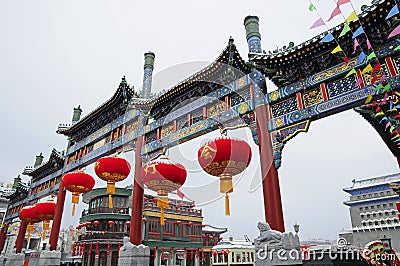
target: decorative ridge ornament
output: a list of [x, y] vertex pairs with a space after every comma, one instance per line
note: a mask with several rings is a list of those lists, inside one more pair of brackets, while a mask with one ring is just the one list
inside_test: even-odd
[[232, 176], [239, 174], [245, 170], [249, 164], [252, 156], [251, 149], [247, 142], [226, 136], [222, 136], [208, 142], [201, 147], [198, 152], [198, 161], [203, 170], [209, 174], [220, 178], [220, 192], [225, 194], [225, 214], [230, 216], [229, 198], [228, 194], [233, 192]]
[[106, 192], [109, 196], [109, 208], [113, 208], [112, 195], [115, 194], [115, 183], [123, 180], [130, 174], [131, 167], [128, 161], [122, 158], [116, 157], [104, 157], [97, 160], [94, 167], [95, 172], [98, 177], [103, 180], [107, 182], [107, 188]]
[[157, 207], [161, 209], [160, 216], [160, 224], [164, 226], [164, 209], [169, 207], [168, 197], [168, 193], [172, 192], [178, 189], [185, 183], [187, 174], [185, 167], [179, 163], [175, 163], [166, 156], [162, 154], [159, 158], [149, 162], [145, 164], [142, 168], [142, 179], [144, 184], [150, 189], [157, 192]]
[[62, 182], [64, 186], [68, 191], [72, 192], [72, 201], [73, 205], [72, 212], [72, 216], [74, 216], [75, 210], [75, 205], [79, 203], [79, 197], [81, 193], [85, 193], [92, 190], [95, 184], [95, 182], [94, 178], [90, 175], [81, 170], [78, 170], [78, 171], [65, 174], [62, 178]]

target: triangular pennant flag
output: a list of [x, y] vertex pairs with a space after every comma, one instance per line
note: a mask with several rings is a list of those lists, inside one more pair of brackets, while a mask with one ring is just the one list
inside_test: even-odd
[[390, 133], [392, 133], [395, 128], [394, 126], [391, 126], [389, 130]]
[[387, 101], [389, 96], [387, 92], [386, 92], [384, 96], [383, 101], [385, 104]]
[[334, 40], [334, 35], [333, 37], [332, 33], [328, 33], [320, 42], [330, 42]]
[[385, 115], [385, 117], [383, 117], [381, 121], [378, 123], [382, 123], [384, 121], [388, 121], [388, 119]]
[[366, 57], [366, 54], [362, 51], [359, 56], [358, 59], [357, 64], [359, 64], [363, 63]]
[[379, 83], [377, 87], [375, 89], [376, 92], [378, 93], [380, 89], [384, 88], [383, 87], [383, 84], [381, 83]]
[[395, 51], [400, 50], [400, 45], [398, 46], [393, 50]]
[[388, 38], [394, 37], [395, 36], [399, 34], [400, 34], [400, 25], [398, 26], [389, 34]]
[[354, 68], [350, 70], [345, 77], [346, 78], [353, 74], [356, 74], [356, 70]]
[[329, 21], [335, 17], [336, 16], [340, 14], [341, 12], [339, 8], [339, 6], [335, 6], [337, 7], [332, 11], [330, 18], [326, 21]]
[[361, 73], [364, 74], [372, 71], [373, 68], [372, 68], [371, 64], [368, 64], [362, 71]]
[[343, 51], [341, 47], [340, 46], [339, 44], [333, 51], [331, 51], [332, 54], [336, 54], [335, 53]]
[[359, 46], [359, 42], [358, 42], [357, 38], [354, 38], [354, 48], [353, 55], [356, 51], [357, 46]]
[[317, 9], [315, 7], [311, 2], [308, 9], [310, 10], [308, 11], [314, 11]]
[[355, 11], [353, 11], [348, 17], [348, 18], [344, 21], [348, 23], [358, 20], [358, 17]]
[[350, 3], [350, 0], [338, 0], [337, 5], [338, 6], [348, 3]]
[[384, 87], [384, 88], [382, 92], [382, 93], [388, 91], [391, 87], [389, 83]]
[[344, 56], [343, 60], [347, 63], [349, 62], [349, 60], [347, 56]]
[[355, 83], [354, 87], [357, 87], [361, 85], [362, 83], [362, 78], [358, 78], [356, 83]]
[[339, 38], [343, 36], [348, 32], [352, 30], [351, 29], [350, 26], [346, 23], [344, 23], [344, 26], [339, 36]]
[[366, 99], [365, 104], [368, 104], [372, 99], [372, 95], [368, 95], [368, 97]]
[[367, 57], [367, 61], [368, 61], [373, 58], [376, 58], [376, 56], [375, 52], [370, 53]]
[[320, 18], [309, 28], [312, 29], [313, 29], [323, 25], [325, 25], [325, 23], [322, 18]]
[[386, 20], [392, 17], [397, 14], [399, 14], [399, 11], [397, 3], [389, 12], [386, 18], [384, 19]]
[[385, 128], [385, 132], [390, 125], [391, 127], [391, 122], [390, 121], [386, 124]]
[[372, 84], [374, 84], [377, 80], [378, 79], [377, 75], [374, 75], [370, 82]]
[[380, 82], [382, 82], [386, 80], [386, 75], [383, 74], [380, 80]]
[[369, 51], [372, 47], [372, 46], [368, 38], [367, 38], [366, 42], [367, 46], [367, 48]]
[[177, 196], [181, 198], [182, 199], [183, 199], [185, 195], [184, 196], [184, 192], [183, 194], [178, 188], [177, 192]]
[[353, 34], [352, 38], [354, 39], [355, 38], [363, 33], [365, 33], [362, 26], [360, 26]]
[[377, 64], [376, 64], [372, 71], [372, 73], [374, 73], [381, 69], [381, 65], [379, 63]]

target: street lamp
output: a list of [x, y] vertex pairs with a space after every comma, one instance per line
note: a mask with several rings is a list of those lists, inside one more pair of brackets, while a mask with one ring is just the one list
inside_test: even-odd
[[298, 234], [300, 225], [298, 223], [297, 225], [297, 221], [293, 226], [294, 228], [294, 232], [295, 230], [296, 236]]

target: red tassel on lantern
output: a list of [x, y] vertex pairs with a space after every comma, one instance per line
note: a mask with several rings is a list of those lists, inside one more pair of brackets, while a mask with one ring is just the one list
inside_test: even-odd
[[93, 242], [90, 242], [89, 253], [89, 255], [91, 255], [93, 247]]
[[119, 241], [118, 244], [118, 254], [120, 254], [121, 243]]
[[107, 255], [111, 254], [110, 253], [110, 242], [108, 242], [107, 247]]
[[97, 240], [96, 245], [96, 255], [99, 255], [99, 243]]
[[198, 248], [196, 248], [196, 254], [195, 252], [196, 258], [197, 259], [199, 258], [199, 254], [198, 251], [199, 253]]
[[202, 257], [203, 260], [205, 258], [204, 249], [203, 247], [201, 250], [202, 254], [201, 258]]
[[173, 249], [171, 246], [170, 251], [170, 257], [172, 260], [173, 256]]
[[154, 259], [158, 258], [157, 257], [157, 249], [155, 246], [153, 251], [154, 255]]

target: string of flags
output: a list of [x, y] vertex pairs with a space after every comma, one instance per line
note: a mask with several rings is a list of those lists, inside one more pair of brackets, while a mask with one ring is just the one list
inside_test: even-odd
[[[329, 18], [325, 21], [319, 14], [313, 3], [310, 0], [309, 11], [316, 11], [319, 17], [311, 26], [310, 29], [314, 29], [323, 26], [327, 27], [326, 23], [341, 14], [344, 20], [343, 27], [338, 37], [336, 38], [329, 29], [325, 36], [319, 41], [322, 43], [328, 43], [335, 41], [337, 45], [330, 54], [343, 53], [345, 62], [348, 64], [349, 60], [339, 43], [337, 39], [342, 38], [350, 32], [354, 45], [352, 54], [356, 54], [357, 50], [361, 50], [357, 59], [357, 65], [367, 64], [363, 69], [357, 70], [353, 68], [348, 72], [345, 78], [356, 75], [357, 80], [354, 86], [357, 87], [363, 84], [363, 80], [362, 75], [367, 76], [371, 85], [374, 87], [373, 93], [366, 98], [365, 104], [369, 104], [373, 100], [373, 95], [384, 94], [383, 99], [378, 103], [375, 101], [371, 103], [376, 118], [383, 117], [379, 123], [386, 122], [384, 131], [388, 131], [392, 136], [391, 140], [395, 141], [400, 147], [400, 135], [397, 129], [397, 124], [390, 119], [400, 120], [400, 115], [397, 111], [400, 107], [399, 101], [400, 93], [393, 91], [390, 84], [386, 79], [386, 77], [381, 68], [382, 68], [378, 58], [364, 29], [358, 17], [351, 0], [333, 0], [336, 5]], [[389, 11], [385, 19], [388, 20], [400, 13], [396, 0], [396, 4]], [[353, 10], [346, 18], [339, 7], [346, 4], [350, 4]], [[400, 24], [389, 33], [388, 39], [400, 34]], [[359, 26], [352, 30], [349, 23], [358, 21]], [[386, 113], [379, 105], [389, 103], [389, 107]], [[364, 40], [368, 51], [364, 51], [360, 44], [360, 40]], [[400, 45], [393, 50], [396, 51], [400, 50]], [[357, 75], [359, 70], [361, 75]], [[363, 36], [366, 38], [359, 38]]]

